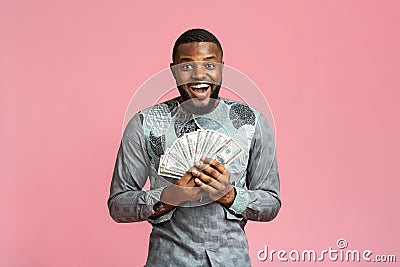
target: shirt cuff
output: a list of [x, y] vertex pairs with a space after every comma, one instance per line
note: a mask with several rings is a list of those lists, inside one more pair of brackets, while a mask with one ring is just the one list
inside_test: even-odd
[[236, 192], [236, 195], [234, 200], [232, 204], [229, 208], [229, 211], [236, 215], [243, 215], [249, 203], [249, 196], [248, 192], [244, 189], [240, 187], [236, 187], [236, 185], [234, 188]]
[[[158, 202], [159, 202], [161, 198], [161, 194], [165, 187], [155, 189], [147, 191], [146, 190], [146, 194], [145, 199], [147, 208], [150, 212], [150, 216], [154, 211], [154, 205]], [[175, 210], [175, 208], [170, 211], [163, 214], [154, 218], [150, 218], [146, 219], [151, 223], [156, 224], [169, 220], [172, 216], [172, 215]]]

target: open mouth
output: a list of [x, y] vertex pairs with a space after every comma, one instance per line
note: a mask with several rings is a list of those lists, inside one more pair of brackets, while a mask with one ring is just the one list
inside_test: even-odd
[[189, 87], [194, 97], [199, 98], [207, 97], [208, 92], [211, 88], [211, 84], [210, 83], [202, 82], [201, 83], [189, 84]]

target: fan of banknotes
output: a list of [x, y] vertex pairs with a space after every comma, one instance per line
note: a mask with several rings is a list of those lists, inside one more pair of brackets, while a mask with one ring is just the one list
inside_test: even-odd
[[200, 160], [204, 156], [216, 159], [223, 164], [228, 164], [240, 154], [242, 150], [238, 144], [230, 137], [212, 130], [196, 130], [198, 131], [187, 133], [185, 134], [174, 142], [171, 147], [166, 150], [165, 154], [161, 156], [159, 165], [158, 174], [174, 178], [180, 178], [193, 166], [195, 162]]

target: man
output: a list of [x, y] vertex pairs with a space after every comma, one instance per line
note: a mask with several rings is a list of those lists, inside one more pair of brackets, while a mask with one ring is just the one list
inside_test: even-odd
[[[242, 103], [218, 97], [222, 81], [223, 63], [223, 51], [220, 43], [214, 35], [204, 29], [191, 29], [182, 34], [174, 44], [171, 69], [180, 93], [179, 97], [148, 108], [135, 115], [126, 127], [118, 153], [108, 203], [111, 217], [118, 222], [132, 222], [148, 220], [152, 225], [147, 262], [145, 266], [250, 266], [247, 239], [243, 230], [247, 220], [262, 221], [269, 221], [276, 217], [281, 205], [279, 193], [280, 187], [272, 131], [265, 117], [256, 110]], [[224, 164], [214, 158], [204, 157], [197, 161], [178, 179], [162, 176], [158, 172], [161, 157], [176, 139], [200, 129], [210, 129], [230, 137], [241, 147], [242, 152], [231, 162]], [[152, 187], [147, 191], [141, 191], [148, 177]]]

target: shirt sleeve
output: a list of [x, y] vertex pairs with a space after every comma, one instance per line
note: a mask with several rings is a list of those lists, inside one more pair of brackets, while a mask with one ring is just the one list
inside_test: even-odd
[[110, 190], [110, 194], [108, 200], [108, 206], [111, 217], [117, 222], [122, 223], [135, 222], [148, 220], [152, 223], [159, 223], [171, 218], [172, 210], [165, 214], [154, 219], [150, 219], [149, 216], [154, 213], [153, 208], [154, 204], [160, 201], [160, 197], [164, 187], [162, 187], [146, 191], [141, 191], [149, 175], [150, 160], [146, 148], [142, 123], [141, 114], [137, 113], [128, 124], [124, 132], [118, 152], [111, 183]]
[[247, 189], [235, 186], [236, 196], [234, 201], [229, 208], [231, 215], [227, 218], [234, 219], [243, 219], [257, 221], [270, 221], [276, 217], [281, 207], [280, 192], [280, 181], [279, 177], [273, 132], [264, 116], [260, 115], [251, 144], [250, 152], [246, 176], [246, 181]]

